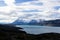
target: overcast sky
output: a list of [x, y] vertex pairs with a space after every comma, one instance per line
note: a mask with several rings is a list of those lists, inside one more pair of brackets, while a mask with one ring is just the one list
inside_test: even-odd
[[50, 20], [55, 19], [59, 19], [60, 17], [60, 0], [0, 0], [0, 23], [9, 23], [13, 22], [18, 19], [18, 18], [23, 19], [27, 21], [28, 20], [29, 21], [33, 19], [37, 20], [41, 19]]

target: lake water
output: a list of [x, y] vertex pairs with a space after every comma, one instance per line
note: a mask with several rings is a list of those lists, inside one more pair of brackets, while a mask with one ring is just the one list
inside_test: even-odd
[[44, 26], [32, 25], [17, 25], [17, 27], [19, 27], [24, 28], [22, 29], [28, 33], [33, 34], [37, 34], [46, 33], [53, 32], [60, 33], [60, 27], [56, 27]]

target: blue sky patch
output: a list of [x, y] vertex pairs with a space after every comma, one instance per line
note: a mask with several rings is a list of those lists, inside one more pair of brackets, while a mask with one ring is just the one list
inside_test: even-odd
[[33, 0], [15, 0], [17, 4], [18, 3], [21, 3], [31, 1], [35, 1]]
[[60, 6], [55, 6], [54, 8], [55, 10], [59, 10], [60, 8]]
[[4, 1], [0, 1], [0, 7], [5, 6], [7, 5]]
[[39, 10], [36, 9], [32, 10], [24, 10], [21, 12], [42, 12], [42, 10]]

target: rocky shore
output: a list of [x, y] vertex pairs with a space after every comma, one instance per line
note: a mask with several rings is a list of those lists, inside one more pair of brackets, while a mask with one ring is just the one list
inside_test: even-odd
[[37, 34], [38, 35], [33, 34], [29, 34], [24, 31], [18, 29], [22, 29], [24, 28], [17, 27], [13, 25], [9, 25], [5, 24], [4, 25], [0, 24], [0, 40], [60, 40], [60, 33], [49, 33]]

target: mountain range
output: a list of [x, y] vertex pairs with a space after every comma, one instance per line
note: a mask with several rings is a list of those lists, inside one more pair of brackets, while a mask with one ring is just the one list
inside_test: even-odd
[[60, 26], [60, 19], [50, 20], [42, 20], [40, 19], [39, 21], [35, 20], [28, 21], [22, 20], [17, 20], [11, 24], [18, 25], [36, 25], [47, 26]]
[[45, 21], [44, 20], [43, 25], [52, 26], [60, 26], [60, 19], [55, 19], [57, 20], [53, 20]]
[[21, 20], [17, 19], [17, 20], [12, 23], [12, 24], [19, 25], [37, 25], [42, 22], [44, 21], [42, 20], [29, 20], [31, 21]]

